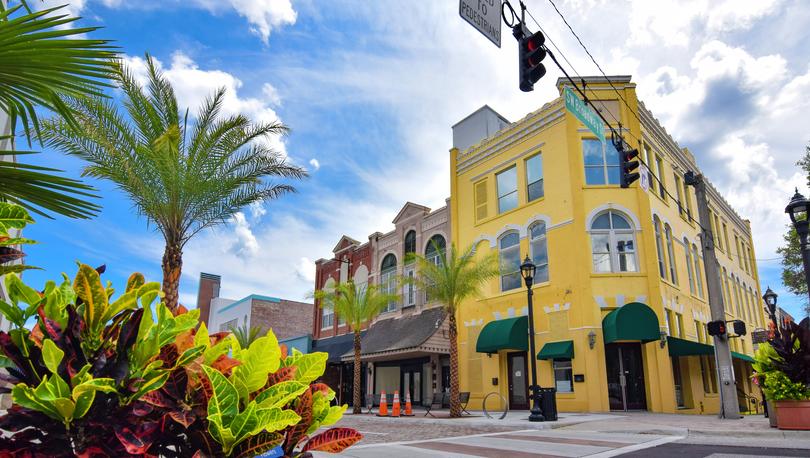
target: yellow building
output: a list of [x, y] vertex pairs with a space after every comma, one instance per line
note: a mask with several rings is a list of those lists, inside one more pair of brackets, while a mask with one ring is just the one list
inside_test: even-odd
[[[480, 408], [484, 396], [494, 391], [505, 397], [513, 410], [528, 408], [529, 356], [537, 356], [540, 386], [556, 387], [559, 411], [647, 410], [658, 412], [715, 413], [720, 408], [712, 346], [705, 329], [710, 316], [700, 243], [694, 190], [684, 185], [683, 172], [699, 170], [691, 153], [677, 144], [638, 99], [629, 75], [609, 78], [624, 101], [603, 77], [585, 77], [588, 98], [594, 101], [608, 120], [620, 120], [626, 141], [641, 151], [641, 157], [650, 167], [649, 190], [642, 189], [639, 180], [626, 190], [619, 187], [618, 155], [609, 141], [604, 145], [566, 109], [561, 97], [512, 124], [486, 105], [454, 126], [451, 154], [451, 225], [456, 246], [474, 245], [477, 253], [497, 251], [502, 263], [501, 276], [484, 286], [482, 298], [466, 302], [459, 311], [459, 359], [461, 390], [471, 392], [471, 407]], [[740, 406], [745, 411], [751, 397], [760, 398], [759, 390], [751, 384], [752, 330], [764, 328], [765, 322], [749, 221], [742, 219], [712, 186], [708, 189], [728, 320], [745, 320], [749, 335], [731, 340]], [[533, 289], [537, 355], [527, 355], [527, 292], [519, 272], [520, 261], [528, 254], [538, 266]], [[568, 82], [560, 79], [556, 84], [561, 94]], [[487, 402], [488, 409], [498, 405], [498, 396]]]

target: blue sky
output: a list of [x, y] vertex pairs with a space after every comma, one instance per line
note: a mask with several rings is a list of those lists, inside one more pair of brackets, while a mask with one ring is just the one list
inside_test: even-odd
[[[485, 103], [515, 121], [556, 96], [554, 68], [527, 94], [517, 90], [516, 47], [505, 28], [502, 49], [496, 48], [459, 17], [457, 1], [382, 2], [258, 0], [212, 0], [162, 1], [83, 0], [70, 2], [69, 9], [84, 16], [83, 23], [105, 27], [93, 36], [115, 39], [136, 72], [146, 51], [154, 56], [175, 85], [181, 104], [195, 108], [203, 97], [222, 84], [230, 90], [225, 109], [263, 120], [281, 119], [293, 132], [278, 145], [293, 162], [310, 169], [311, 178], [297, 185], [300, 193], [245, 210], [234, 221], [202, 234], [186, 246], [180, 300], [191, 307], [196, 303], [197, 280], [201, 271], [223, 275], [223, 296], [237, 298], [253, 293], [300, 299], [313, 287], [314, 259], [328, 256], [342, 233], [363, 240], [369, 233], [389, 230], [393, 216], [409, 200], [437, 208], [449, 197], [448, 168], [452, 125]], [[808, 183], [795, 166], [810, 138], [805, 114], [809, 108], [810, 72], [805, 44], [810, 36], [810, 7], [799, 1], [643, 1], [558, 0], [558, 6], [608, 74], [632, 74], [640, 97], [681, 145], [691, 148], [704, 172], [742, 216], [752, 221], [763, 290], [768, 284], [780, 294], [780, 303], [799, 317], [799, 301], [782, 289], [774, 253], [787, 220], [782, 212], [795, 186], [806, 192]], [[34, 285], [75, 269], [75, 260], [108, 266], [107, 278], [120, 285], [131, 271], [140, 271], [159, 282], [163, 240], [136, 214], [128, 200], [108, 183], [90, 181], [102, 191], [104, 211], [97, 219], [85, 221], [39, 219], [25, 234], [41, 243], [28, 250], [28, 262], [46, 270], [25, 274]], [[528, 0], [528, 8], [581, 75], [598, 73], [546, 0]], [[39, 160], [78, 177], [82, 163], [54, 151], [46, 151]]]

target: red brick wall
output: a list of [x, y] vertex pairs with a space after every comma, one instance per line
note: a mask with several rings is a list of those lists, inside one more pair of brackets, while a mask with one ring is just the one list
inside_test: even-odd
[[204, 322], [207, 326], [209, 322], [210, 307], [212, 298], [218, 296], [220, 284], [221, 281], [219, 276], [202, 273], [200, 279], [197, 302], [197, 307], [200, 311], [200, 320]]
[[[373, 270], [371, 264], [371, 246], [369, 242], [358, 247], [353, 247], [339, 253], [341, 260], [345, 256], [350, 263], [350, 268], [348, 274], [348, 278], [353, 278], [356, 271], [362, 263], [371, 271]], [[322, 311], [318, 300], [313, 306], [313, 319], [311, 325], [311, 331], [314, 339], [324, 338], [347, 333], [350, 329], [346, 325], [338, 326], [338, 320], [336, 319], [333, 327], [329, 329], [321, 329], [321, 317]], [[339, 282], [341, 262], [332, 259], [316, 264], [316, 270], [315, 289], [318, 290], [322, 289], [329, 279], [333, 278], [336, 283]]]
[[286, 300], [275, 302], [253, 299], [251, 307], [251, 326], [260, 326], [264, 332], [271, 327], [279, 340], [304, 335], [310, 333], [313, 319], [313, 304]]

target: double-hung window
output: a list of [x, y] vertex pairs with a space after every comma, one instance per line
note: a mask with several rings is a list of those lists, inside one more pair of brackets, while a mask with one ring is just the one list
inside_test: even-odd
[[[380, 274], [380, 287], [383, 292], [389, 294], [397, 294], [396, 269], [397, 265], [396, 257], [392, 254], [388, 253], [382, 261]], [[383, 312], [388, 312], [396, 310], [397, 302], [396, 300], [390, 300]]]
[[571, 359], [555, 359], [552, 361], [555, 380], [555, 386], [558, 393], [569, 393], [574, 391], [573, 384], [573, 378], [572, 363]]
[[548, 250], [546, 234], [546, 227], [545, 223], [541, 221], [534, 224], [529, 228], [531, 254], [533, 263], [536, 265], [536, 271], [534, 279], [534, 283], [541, 283], [549, 281], [549, 271]]
[[657, 255], [658, 261], [659, 273], [662, 279], [667, 279], [667, 273], [665, 263], [665, 258], [663, 242], [662, 235], [662, 231], [661, 222], [658, 216], [654, 216], [654, 231], [656, 246]]
[[519, 288], [521, 287], [520, 260], [520, 247], [519, 243], [520, 239], [518, 232], [509, 232], [501, 237], [499, 241], [499, 247], [501, 287], [501, 291], [507, 291]]
[[612, 142], [603, 142], [593, 139], [583, 139], [582, 143], [585, 174], [585, 183], [588, 185], [616, 185], [620, 184], [620, 175], [619, 154]]
[[671, 228], [669, 224], [665, 224], [665, 235], [667, 247], [668, 262], [669, 266], [670, 279], [673, 284], [678, 284], [678, 280], [675, 257], [674, 256], [674, 250], [672, 232]]
[[691, 246], [687, 238], [683, 238], [683, 244], [685, 257], [690, 291], [691, 294], [696, 294], [696, 288], [692, 261], [691, 256]]
[[513, 166], [508, 169], [501, 172], [496, 175], [498, 199], [498, 212], [502, 213], [518, 207], [517, 179], [517, 171], [516, 166]]
[[538, 154], [526, 160], [527, 196], [527, 201], [530, 202], [536, 199], [542, 198], [544, 195], [544, 185], [542, 161], [542, 156]]

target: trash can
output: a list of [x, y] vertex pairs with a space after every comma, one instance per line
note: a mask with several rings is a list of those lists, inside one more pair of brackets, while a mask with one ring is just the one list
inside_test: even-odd
[[541, 408], [545, 421], [557, 421], [558, 417], [556, 399], [556, 388], [540, 388], [541, 402]]

